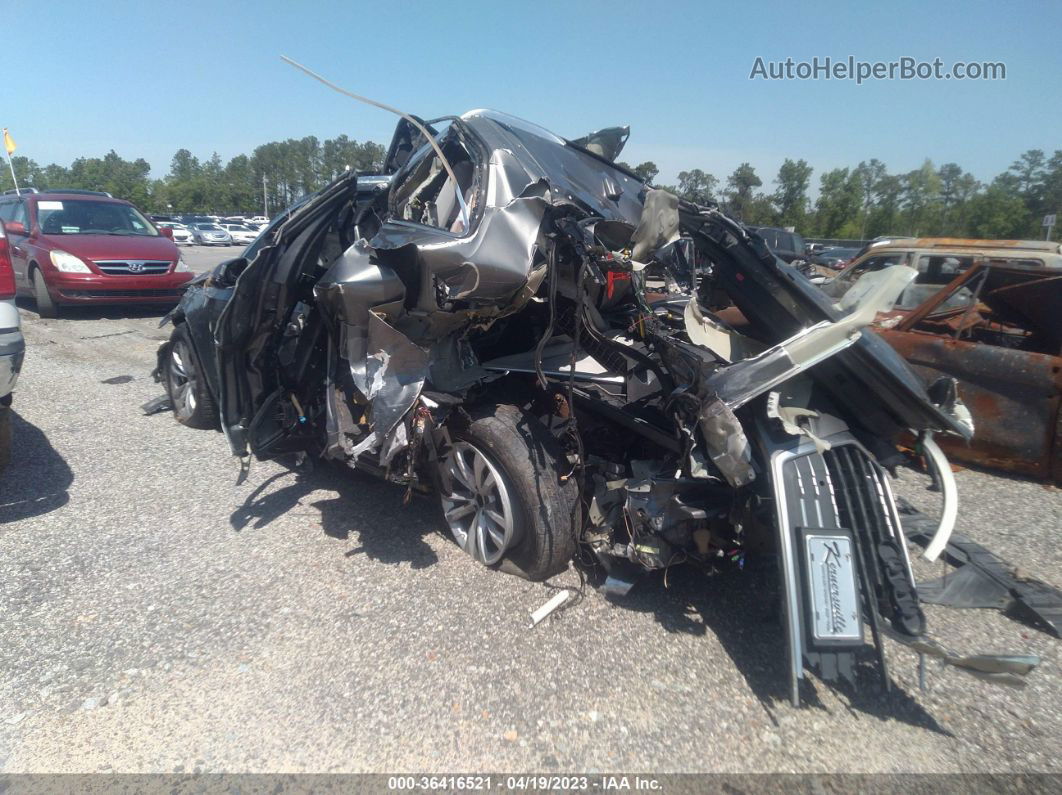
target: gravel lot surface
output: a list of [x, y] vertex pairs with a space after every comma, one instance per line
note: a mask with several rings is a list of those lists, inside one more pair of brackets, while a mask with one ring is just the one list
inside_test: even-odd
[[[276, 463], [255, 462], [242, 486], [222, 435], [180, 427], [169, 415], [142, 416], [139, 406], [162, 391], [148, 376], [159, 340], [158, 311], [80, 311], [60, 320], [39, 320], [28, 305], [22, 314], [29, 348], [14, 406], [12, 464], [0, 479], [0, 772], [394, 771], [772, 771], [805, 772], [1061, 771], [1062, 699], [1058, 640], [990, 611], [927, 610], [935, 636], [956, 650], [1038, 653], [1044, 660], [1024, 691], [1002, 689], [930, 664], [928, 693], [917, 691], [915, 655], [889, 644], [895, 689], [887, 696], [807, 682], [801, 710], [786, 703], [785, 652], [768, 570], [707, 577], [688, 570], [648, 578], [620, 605], [588, 585], [580, 602], [530, 631], [527, 616], [559, 587], [579, 588], [573, 569], [549, 584], [533, 584], [474, 565], [447, 537], [436, 505], [425, 497], [403, 508], [402, 489], [334, 469], [298, 474]], [[963, 501], [958, 529], [1032, 574], [1059, 583], [1062, 491], [969, 470], [957, 474]], [[237, 252], [190, 249], [185, 256], [197, 270]], [[900, 492], [931, 506], [920, 475], [904, 473]], [[940, 567], [919, 564], [920, 577], [936, 576]]]
[[239, 256], [243, 250], [243, 246], [208, 246], [193, 245], [189, 246], [179, 246], [180, 250], [186, 262], [193, 271], [200, 272], [210, 270], [222, 261]]

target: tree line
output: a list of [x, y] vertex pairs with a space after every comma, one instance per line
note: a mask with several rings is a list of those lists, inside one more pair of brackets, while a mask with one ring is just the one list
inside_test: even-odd
[[[658, 185], [694, 202], [716, 202], [732, 215], [750, 225], [790, 226], [808, 237], [865, 239], [883, 235], [953, 236], [999, 238], [1034, 238], [1042, 236], [1042, 216], [1062, 210], [1062, 149], [1047, 157], [1041, 149], [1023, 152], [1006, 171], [984, 184], [953, 162], [936, 167], [928, 158], [920, 168], [904, 173], [890, 173], [885, 163], [873, 158], [852, 168], [835, 168], [819, 175], [818, 195], [813, 201], [809, 194], [814, 169], [804, 160], [785, 159], [769, 187], [750, 163], [742, 163], [724, 181], [698, 168], [678, 172], [676, 185]], [[174, 154], [167, 176], [152, 180], [150, 165], [142, 157], [129, 162], [112, 150], [101, 158], [77, 158], [68, 168], [53, 163], [43, 167], [21, 155], [11, 159], [21, 184], [43, 189], [60, 187], [107, 191], [149, 212], [230, 214], [261, 211], [266, 200], [272, 214], [306, 193], [315, 192], [347, 169], [368, 173], [380, 172], [386, 152], [382, 145], [369, 141], [359, 142], [343, 135], [321, 142], [314, 136], [267, 143], [223, 163], [217, 153], [202, 161], [185, 148]], [[634, 167], [621, 163], [652, 183], [660, 172], [649, 160]], [[14, 187], [6, 169], [0, 173], [0, 190]]]
[[[160, 179], [150, 179], [150, 164], [145, 159], [125, 160], [112, 150], [101, 158], [78, 158], [68, 167], [52, 164], [43, 167], [27, 157], [15, 156], [11, 161], [22, 188], [28, 185], [38, 189], [61, 188], [99, 190], [127, 200], [148, 213], [176, 213], [230, 214], [263, 211], [266, 201], [272, 215], [301, 196], [320, 189], [348, 169], [369, 173], [380, 172], [386, 152], [382, 145], [369, 141], [359, 142], [342, 135], [321, 142], [314, 136], [270, 142], [257, 147], [250, 155], [240, 154], [224, 163], [216, 152], [209, 159], [201, 160], [186, 149], [180, 149], [173, 156], [168, 174]], [[5, 190], [13, 187], [10, 174], [6, 169], [0, 183]]]
[[[1042, 150], [1032, 149], [1020, 155], [1006, 171], [984, 184], [953, 162], [936, 167], [928, 158], [919, 169], [904, 173], [889, 173], [887, 166], [876, 158], [861, 162], [853, 168], [836, 168], [820, 174], [818, 196], [813, 202], [809, 196], [813, 168], [804, 160], [785, 159], [769, 192], [751, 164], [742, 162], [724, 181], [700, 169], [679, 172], [676, 186], [658, 185], [698, 203], [716, 202], [734, 217], [754, 226], [791, 226], [806, 237], [865, 239], [885, 235], [944, 236], [987, 238], [1041, 238], [1043, 215], [1062, 211], [1062, 150], [1056, 150], [1049, 159]], [[649, 161], [630, 168], [650, 182], [658, 175], [657, 165]]]

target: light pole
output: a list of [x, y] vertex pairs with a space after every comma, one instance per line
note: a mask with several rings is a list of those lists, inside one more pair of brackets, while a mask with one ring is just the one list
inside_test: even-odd
[[266, 177], [263, 173], [262, 179], [263, 191], [263, 204], [264, 210], [263, 214], [265, 218], [269, 219], [268, 205], [267, 186], [267, 182]]

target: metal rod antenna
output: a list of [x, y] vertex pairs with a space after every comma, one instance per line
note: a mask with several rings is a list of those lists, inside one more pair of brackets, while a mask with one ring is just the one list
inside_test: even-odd
[[282, 60], [337, 92], [351, 98], [376, 107], [400, 116], [418, 129], [432, 147], [440, 159], [450, 179], [453, 183], [465, 233], [469, 229], [469, 214], [460, 185], [449, 161], [435, 140], [433, 136], [423, 124], [411, 115], [391, 106], [351, 92], [337, 85], [303, 65], [284, 55], [280, 55]]
[[13, 182], [17, 196], [21, 195], [13, 167], [13, 162], [10, 154], [8, 154], [7, 158], [9, 165]]

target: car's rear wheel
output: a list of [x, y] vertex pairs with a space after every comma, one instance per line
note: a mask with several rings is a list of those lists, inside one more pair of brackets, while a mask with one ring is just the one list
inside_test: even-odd
[[198, 361], [185, 326], [181, 325], [176, 327], [171, 338], [165, 372], [165, 384], [177, 421], [189, 427], [200, 429], [215, 429], [218, 424], [218, 409], [201, 373]]
[[42, 318], [54, 318], [58, 317], [58, 307], [49, 293], [47, 285], [40, 269], [35, 266], [32, 270], [31, 280], [38, 313]]
[[468, 422], [450, 428], [452, 443], [440, 462], [441, 501], [445, 520], [460, 547], [479, 562], [537, 581], [564, 571], [576, 550], [574, 511], [578, 495], [574, 478], [567, 477], [568, 464], [558, 442], [536, 418], [509, 404], [486, 407]]

